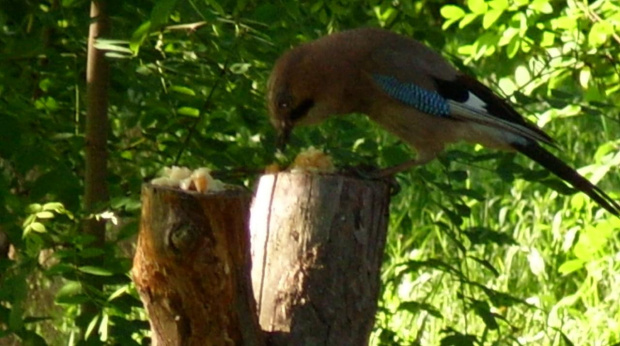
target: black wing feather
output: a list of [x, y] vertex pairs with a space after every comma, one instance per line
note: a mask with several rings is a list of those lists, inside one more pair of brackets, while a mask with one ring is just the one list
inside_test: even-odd
[[603, 191], [585, 178], [572, 168], [538, 144], [534, 141], [530, 141], [526, 144], [512, 143], [513, 148], [540, 164], [560, 178], [569, 183], [576, 189], [583, 192], [605, 209], [617, 216], [620, 216], [620, 204], [614, 200]]

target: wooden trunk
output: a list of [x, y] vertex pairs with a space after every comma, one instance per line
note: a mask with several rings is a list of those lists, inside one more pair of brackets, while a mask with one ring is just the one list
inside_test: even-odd
[[374, 322], [380, 288], [380, 270], [387, 230], [390, 185], [382, 181], [368, 181], [333, 175], [280, 173], [276, 175], [266, 175], [261, 178], [252, 207], [250, 226], [252, 249], [252, 283], [258, 306], [259, 322], [263, 330], [269, 333], [268, 345], [367, 345]]
[[250, 194], [241, 190], [228, 190], [207, 195], [158, 186], [144, 185], [142, 192], [142, 214], [139, 238], [132, 272], [133, 277], [150, 319], [153, 345], [262, 345], [262, 334], [256, 320], [255, 302], [252, 296], [250, 277], [250, 258], [247, 225]]

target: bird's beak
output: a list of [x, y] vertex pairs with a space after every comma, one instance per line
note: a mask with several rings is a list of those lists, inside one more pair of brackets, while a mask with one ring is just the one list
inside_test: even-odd
[[292, 131], [292, 125], [287, 122], [283, 122], [279, 132], [279, 136], [278, 137], [276, 147], [277, 145], [277, 150], [283, 152], [289, 140], [291, 131]]

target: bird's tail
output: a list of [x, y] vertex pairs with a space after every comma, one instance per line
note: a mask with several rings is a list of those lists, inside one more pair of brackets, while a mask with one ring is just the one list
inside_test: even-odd
[[607, 195], [606, 193], [582, 176], [576, 171], [537, 143], [529, 140], [526, 144], [520, 143], [511, 143], [512, 147], [525, 155], [531, 159], [537, 162], [563, 180], [571, 184], [576, 189], [583, 192], [604, 208], [613, 214], [620, 217], [620, 204]]

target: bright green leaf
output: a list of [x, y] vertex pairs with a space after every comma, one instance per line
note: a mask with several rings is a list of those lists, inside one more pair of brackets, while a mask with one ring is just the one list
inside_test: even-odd
[[251, 66], [251, 64], [247, 63], [234, 63], [236, 64], [232, 64], [230, 68], [231, 72], [235, 74], [243, 74], [247, 72]]
[[589, 85], [591, 74], [590, 68], [588, 66], [584, 66], [581, 70], [579, 75], [579, 79], [581, 86], [585, 89], [587, 89]]
[[472, 13], [465, 15], [461, 21], [459, 23], [459, 28], [461, 29], [472, 23], [478, 16], [477, 14], [470, 14]]
[[178, 93], [191, 96], [195, 96], [196, 94], [194, 90], [188, 87], [178, 85], [174, 85], [170, 87], [170, 90]]
[[87, 328], [85, 332], [85, 337], [88, 338], [90, 337], [97, 324], [99, 319], [99, 315], [95, 315], [89, 323]]
[[549, 1], [550, 0], [533, 0], [529, 7], [536, 11], [542, 13], [549, 14], [553, 12], [553, 8]]
[[36, 222], [34, 222], [28, 226], [34, 231], [40, 233], [44, 233], [47, 231], [45, 227], [42, 223]]
[[563, 275], [567, 275], [583, 268], [585, 264], [583, 260], [577, 259], [575, 260], [570, 260], [563, 263], [563, 264], [559, 266], [558, 271], [559, 273]]
[[506, 52], [508, 57], [511, 59], [518, 53], [520, 46], [521, 39], [517, 36], [514, 36], [512, 40], [508, 44]]
[[555, 33], [548, 31], [544, 31], [543, 34], [540, 44], [543, 47], [550, 47], [554, 45], [556, 36]]
[[61, 300], [64, 298], [76, 295], [82, 293], [82, 286], [79, 282], [73, 281], [68, 281], [64, 286], [57, 291], [55, 299], [57, 300]]
[[588, 35], [588, 43], [592, 46], [597, 47], [607, 42], [608, 42], [610, 36], [614, 33], [614, 29], [612, 25], [605, 21], [598, 21], [592, 26]]
[[491, 8], [493, 9], [500, 10], [504, 10], [508, 8], [509, 6], [508, 0], [493, 0], [488, 3]]
[[105, 313], [104, 313], [102, 317], [101, 324], [100, 322], [98, 333], [99, 331], [99, 336], [100, 340], [104, 342], [108, 340], [109, 322], [109, 315]]
[[129, 42], [125, 41], [114, 40], [102, 39], [97, 39], [95, 42], [95, 47], [100, 50], [111, 52], [125, 53], [127, 55], [131, 55], [132, 51], [127, 47]]
[[36, 217], [40, 219], [50, 219], [54, 217], [54, 214], [51, 212], [47, 211], [43, 211], [36, 214]]
[[465, 15], [465, 11], [460, 7], [455, 5], [445, 5], [440, 9], [440, 13], [444, 18], [454, 20], [458, 19], [464, 16]]
[[151, 21], [146, 21], [139, 26], [132, 34], [129, 46], [134, 55], [137, 55], [139, 51], [141, 45], [148, 36], [151, 26]]
[[467, 4], [469, 9], [474, 13], [479, 14], [486, 12], [488, 7], [487, 3], [483, 0], [468, 0]]
[[527, 257], [531, 272], [536, 276], [540, 276], [545, 274], [545, 263], [544, 259], [538, 250], [534, 247], [531, 247]]
[[513, 27], [508, 27], [502, 34], [500, 39], [498, 43], [499, 46], [504, 46], [509, 44], [514, 38], [518, 33], [518, 29], [517, 29]]
[[501, 15], [503, 12], [503, 10], [498, 10], [494, 9], [490, 11], [489, 11], [484, 15], [483, 20], [483, 29], [487, 29], [493, 25]]
[[527, 67], [526, 67], [522, 65], [519, 65], [515, 71], [515, 80], [518, 86], [523, 86], [525, 85], [531, 81], [531, 76], [529, 71]]
[[181, 107], [177, 110], [178, 114], [193, 117], [197, 117], [200, 115], [200, 111], [198, 109], [191, 107]]
[[560, 17], [553, 20], [552, 22], [555, 28], [569, 31], [577, 28], [577, 21], [573, 18], [566, 16], [562, 17]]
[[65, 209], [63, 204], [58, 202], [51, 202], [43, 205], [42, 209], [45, 210], [54, 211], [58, 213], [62, 213], [65, 212]]
[[109, 276], [113, 275], [113, 273], [106, 269], [98, 267], [92, 266], [83, 266], [78, 268], [79, 271], [89, 274], [97, 276]]
[[29, 205], [26, 210], [27, 213], [34, 213], [38, 212], [42, 210], [42, 205], [37, 203], [35, 203]]

